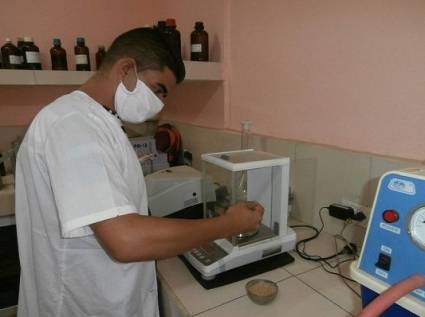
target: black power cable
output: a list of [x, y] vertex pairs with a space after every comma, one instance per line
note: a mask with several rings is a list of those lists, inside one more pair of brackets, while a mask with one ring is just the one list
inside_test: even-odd
[[[315, 239], [320, 235], [324, 228], [324, 223], [322, 215], [322, 210], [329, 210], [329, 207], [321, 207], [319, 210], [319, 215], [321, 223], [320, 229], [317, 229], [316, 227], [308, 225], [299, 225], [289, 226], [292, 228], [306, 228], [310, 229], [314, 231], [313, 235], [307, 238], [301, 240], [296, 243], [295, 249], [298, 255], [302, 258], [306, 260], [311, 261], [318, 262], [320, 265], [327, 273], [339, 276], [343, 279], [345, 285], [358, 296], [360, 296], [345, 280], [358, 283], [357, 282], [339, 272], [333, 272], [327, 269], [325, 265], [326, 265], [332, 269], [340, 268], [338, 267], [343, 263], [354, 260], [356, 259], [355, 252], [356, 252], [354, 244], [348, 244], [342, 249], [334, 254], [325, 257], [314, 255], [309, 254], [305, 251], [306, 243]], [[348, 259], [339, 261], [334, 265], [327, 261], [333, 259], [344, 254], [353, 255]]]

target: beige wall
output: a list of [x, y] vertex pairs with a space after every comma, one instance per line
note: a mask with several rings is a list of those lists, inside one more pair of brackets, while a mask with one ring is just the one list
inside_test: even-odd
[[321, 1], [307, 0], [302, 1], [278, 0], [259, 1], [253, 0], [233, 0], [231, 4], [231, 92], [229, 129], [239, 130], [239, 122], [244, 119], [252, 119], [254, 132], [264, 135], [330, 145], [346, 149], [421, 160], [425, 159], [425, 132], [423, 128], [425, 117], [425, 2], [421, 0], [353, 1], [325, 0]]

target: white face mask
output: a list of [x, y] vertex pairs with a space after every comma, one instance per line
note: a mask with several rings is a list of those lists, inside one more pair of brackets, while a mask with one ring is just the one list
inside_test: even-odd
[[137, 70], [136, 72], [137, 82], [134, 91], [129, 91], [122, 82], [118, 86], [115, 95], [115, 108], [118, 115], [123, 121], [134, 123], [141, 123], [153, 117], [161, 111], [164, 105], [162, 101], [153, 92], [146, 84], [137, 77]]

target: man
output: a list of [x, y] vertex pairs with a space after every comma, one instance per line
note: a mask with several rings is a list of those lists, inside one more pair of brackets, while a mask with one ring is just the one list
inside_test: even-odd
[[16, 216], [21, 266], [21, 278], [18, 317], [41, 317], [106, 316], [117, 317], [158, 316], [157, 291], [154, 260], [174, 256], [206, 242], [238, 233], [258, 229], [264, 209], [255, 202], [242, 203], [228, 209], [226, 215], [210, 219], [182, 220], [149, 217], [147, 211], [147, 198], [143, 174], [134, 151], [121, 127], [121, 121], [141, 122], [161, 111], [166, 94], [184, 77], [184, 66], [179, 58], [174, 57], [167, 44], [155, 30], [144, 28], [125, 32], [113, 42], [98, 73], [78, 90], [59, 98], [41, 111], [32, 122], [23, 141], [18, 155], [16, 175]]

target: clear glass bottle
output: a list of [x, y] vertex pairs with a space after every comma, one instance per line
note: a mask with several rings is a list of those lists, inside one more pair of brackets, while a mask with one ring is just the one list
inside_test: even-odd
[[2, 66], [5, 69], [20, 69], [21, 67], [21, 60], [18, 49], [12, 42], [9, 38], [6, 38], [5, 43], [1, 48]]
[[52, 66], [52, 70], [68, 70], [67, 62], [67, 58], [66, 51], [61, 46], [61, 40], [58, 38], [54, 38], [53, 41], [53, 45], [54, 45], [50, 50], [51, 60]]
[[199, 21], [195, 23], [195, 30], [191, 34], [191, 61], [209, 61], [209, 56], [208, 33], [204, 30], [204, 26], [203, 22]]
[[24, 67], [25, 69], [36, 70], [41, 70], [42, 68], [39, 49], [34, 43], [33, 39], [30, 37], [24, 37], [24, 43], [22, 48], [24, 56]]
[[79, 71], [89, 71], [91, 70], [90, 61], [89, 49], [88, 48], [85, 44], [85, 39], [82, 37], [77, 37], [76, 42], [76, 46], [74, 47], [76, 66], [76, 70]]

